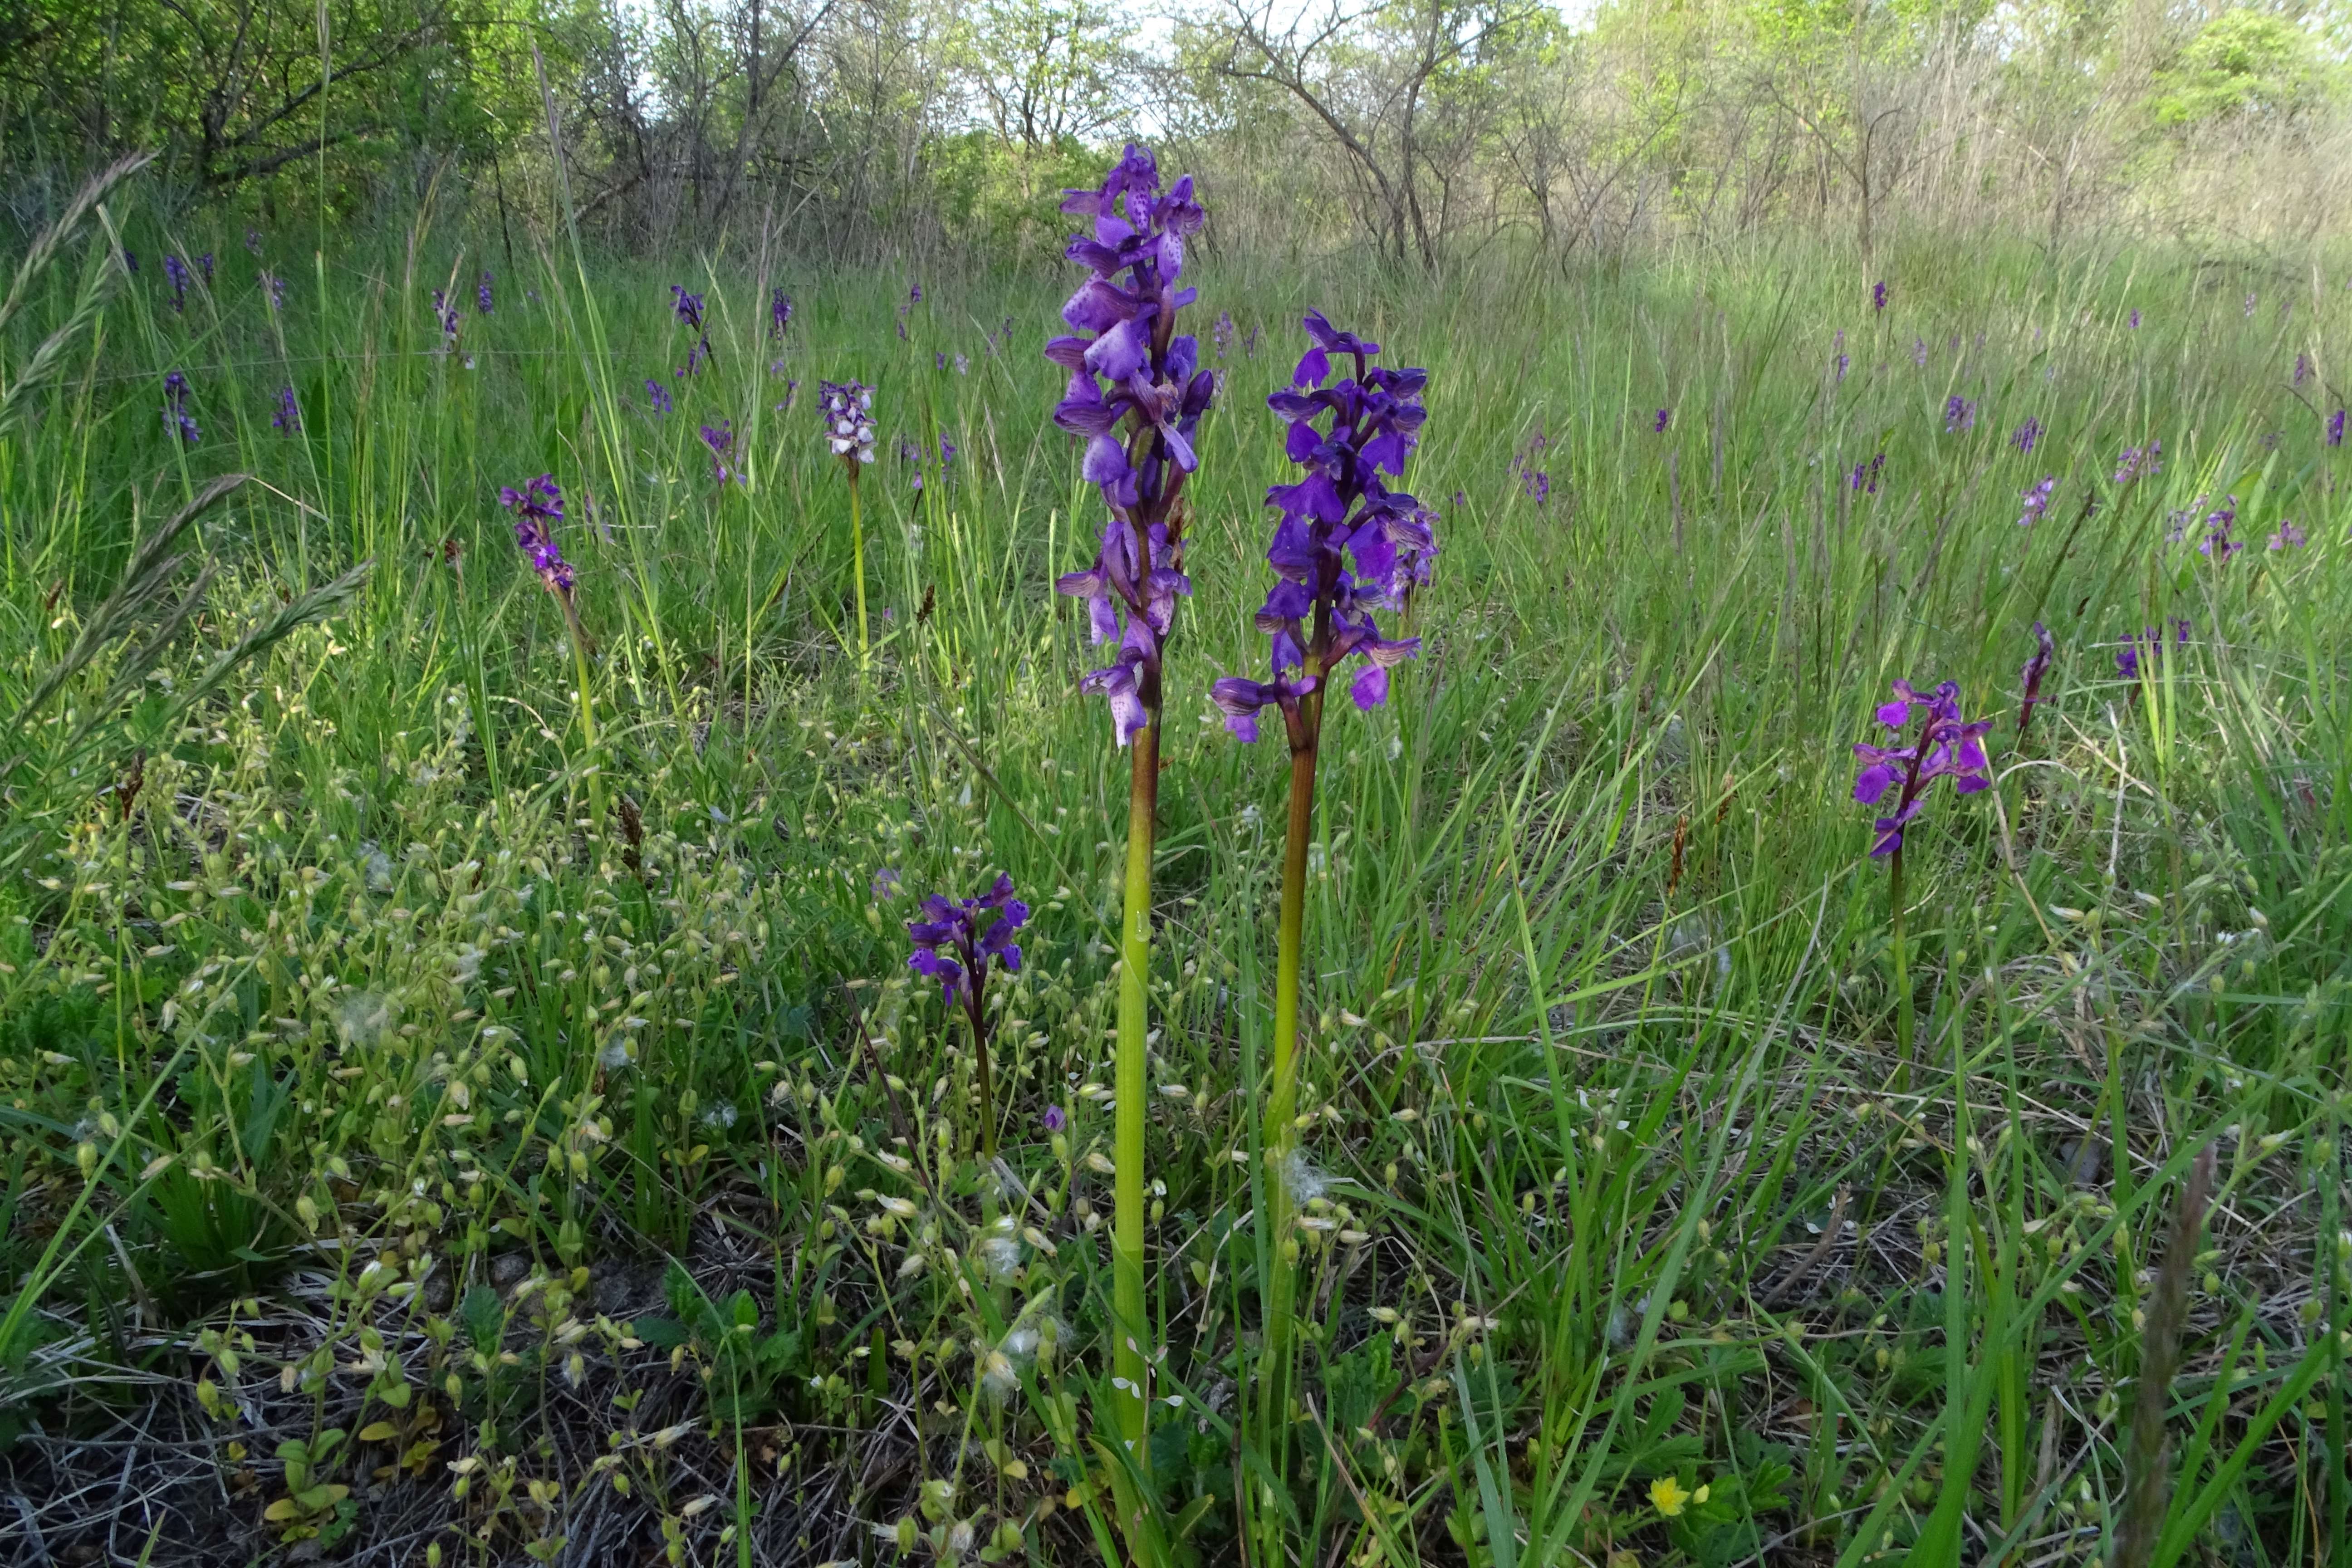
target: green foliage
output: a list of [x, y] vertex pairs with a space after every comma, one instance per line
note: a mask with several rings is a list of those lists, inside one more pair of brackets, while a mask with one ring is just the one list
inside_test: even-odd
[[2315, 110], [2333, 93], [2333, 71], [2322, 60], [2315, 41], [2305, 27], [2286, 15], [2252, 6], [2237, 6], [2221, 11], [2200, 26], [2176, 57], [2157, 73], [2149, 110], [2158, 125], [2185, 131], [2237, 119], [2284, 121]]

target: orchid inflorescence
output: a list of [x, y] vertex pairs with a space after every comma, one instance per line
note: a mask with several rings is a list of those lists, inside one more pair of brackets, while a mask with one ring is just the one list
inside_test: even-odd
[[175, 313], [184, 311], [186, 291], [190, 281], [190, 275], [187, 267], [176, 254], [167, 253], [164, 259], [164, 268], [169, 285], [173, 290], [172, 304]]
[[500, 502], [514, 513], [516, 539], [546, 588], [569, 609], [575, 581], [574, 569], [563, 558], [553, 535], [553, 526], [564, 518], [562, 491], [551, 474], [543, 474], [529, 481], [521, 489], [503, 486], [499, 492]]
[[722, 486], [731, 480], [740, 484], [743, 482], [741, 474], [729, 467], [725, 458], [733, 446], [734, 437], [730, 420], [721, 420], [717, 426], [706, 424], [699, 426], [699, 437], [711, 454], [715, 482]]
[[165, 426], [173, 431], [183, 445], [193, 445], [201, 439], [201, 429], [187, 406], [191, 388], [185, 374], [176, 369], [167, 374], [164, 383], [166, 405], [163, 412]]
[[[1270, 488], [1265, 501], [1281, 514], [1267, 557], [1280, 577], [1256, 615], [1256, 626], [1272, 638], [1271, 680], [1228, 677], [1214, 682], [1212, 695], [1236, 737], [1255, 741], [1259, 711], [1269, 704], [1281, 709], [1295, 749], [1312, 743], [1313, 717], [1300, 703], [1353, 655], [1366, 659], [1349, 687], [1357, 707], [1366, 711], [1386, 700], [1391, 668], [1419, 652], [1419, 638], [1383, 639], [1372, 612], [1402, 605], [1435, 555], [1432, 514], [1412, 495], [1388, 489], [1381, 476], [1400, 476], [1426, 416], [1420, 395], [1428, 375], [1423, 369], [1371, 366], [1381, 345], [1333, 328], [1318, 311], [1304, 318], [1312, 345], [1297, 365], [1291, 389], [1273, 395], [1268, 405], [1289, 423], [1286, 453], [1307, 470], [1299, 483]], [[1354, 373], [1327, 385], [1335, 355], [1352, 360]]]
[[875, 462], [876, 428], [872, 416], [874, 389], [855, 381], [841, 383], [821, 380], [819, 407], [825, 423], [830, 449], [854, 474], [859, 466]]
[[2055, 476], [2045, 476], [2042, 479], [2024, 491], [2021, 500], [2022, 513], [2018, 521], [2021, 527], [2030, 527], [2043, 517], [2054, 493]]
[[[2137, 635], [2126, 634], [2115, 658], [2119, 676], [2127, 680], [2137, 680], [2145, 668], [2151, 675], [2161, 660], [2168, 642], [2161, 628], [2147, 626]], [[2172, 646], [2184, 647], [2191, 638], [2191, 624], [2185, 618], [2174, 617], [2170, 623], [2173, 628]]]
[[278, 406], [272, 417], [272, 426], [283, 434], [291, 435], [299, 433], [302, 427], [295, 389], [289, 384], [282, 386], [278, 398]]
[[782, 287], [772, 288], [769, 311], [771, 336], [778, 342], [782, 342], [794, 312], [795, 305], [793, 298]]
[[485, 269], [480, 272], [477, 292], [478, 313], [487, 315], [493, 313], [494, 308], [493, 276], [490, 270]]
[[2030, 456], [2044, 433], [2045, 427], [2037, 417], [2030, 416], [2017, 427], [2011, 439], [2011, 444], [2022, 455]]
[[1853, 749], [1864, 763], [1854, 784], [1853, 797], [1864, 805], [1876, 805], [1891, 788], [1899, 787], [1892, 813], [1875, 819], [1872, 858], [1885, 858], [1902, 849], [1906, 830], [1921, 812], [1929, 787], [1937, 777], [1952, 777], [1957, 792], [1965, 795], [1990, 787], [1990, 764], [1980, 739], [1991, 727], [1992, 721], [1966, 721], [1960, 714], [1958, 685], [1948, 680], [1924, 695], [1904, 679], [1893, 681], [1895, 699], [1874, 710], [1877, 721], [1899, 735], [1910, 726], [1915, 710], [1923, 711], [1923, 725], [1916, 741], [1909, 746], [1880, 746], [1861, 742]]
[[982, 1097], [982, 1147], [988, 1155], [994, 1153], [994, 1115], [988, 1053], [985, 993], [991, 965], [1018, 973], [1023, 957], [1014, 937], [1029, 917], [1029, 906], [1015, 896], [1010, 875], [1000, 874], [994, 884], [979, 898], [955, 901], [936, 894], [923, 900], [921, 918], [908, 922], [907, 929], [914, 946], [908, 967], [940, 982], [947, 1005], [961, 1005], [971, 1031]]
[[1197, 461], [1191, 436], [1214, 395], [1215, 374], [1199, 367], [1196, 339], [1174, 331], [1177, 312], [1196, 299], [1196, 289], [1179, 286], [1186, 241], [1204, 222], [1188, 175], [1161, 195], [1157, 166], [1150, 153], [1131, 143], [1099, 189], [1067, 191], [1062, 210], [1091, 220], [1091, 231], [1074, 237], [1065, 254], [1093, 272], [1065, 305], [1062, 319], [1080, 333], [1052, 339], [1045, 356], [1069, 372], [1068, 389], [1053, 415], [1057, 426], [1087, 438], [1082, 475], [1097, 487], [1109, 513], [1093, 565], [1057, 579], [1056, 592], [1087, 599], [1094, 641], [1118, 646], [1110, 665], [1087, 674], [1081, 687], [1106, 695], [1118, 745], [1127, 746], [1159, 710], [1161, 661], [1177, 597], [1191, 591], [1182, 569], [1184, 519], [1174, 504]]

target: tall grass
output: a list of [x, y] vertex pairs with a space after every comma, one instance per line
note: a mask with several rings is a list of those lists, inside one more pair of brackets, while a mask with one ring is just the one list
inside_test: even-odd
[[[671, 270], [550, 253], [445, 343], [426, 292], [470, 298], [482, 248], [431, 228], [316, 258], [137, 219], [124, 232], [143, 262], [0, 452], [0, 712], [60, 666], [155, 531], [222, 473], [253, 474], [187, 530], [199, 602], [156, 646], [115, 639], [68, 673], [5, 785], [20, 872], [0, 888], [0, 1250], [21, 1297], [0, 1347], [14, 1474], [53, 1553], [138, 1491], [162, 1562], [310, 1539], [484, 1560], [864, 1561], [896, 1555], [1328, 1562], [2089, 1562], [2122, 1511], [2151, 1271], [2183, 1270], [2154, 1561], [2345, 1562], [2343, 1080], [2352, 926], [2345, 500], [2325, 430], [2346, 307], [2332, 278], [2286, 293], [2156, 251], [2058, 266], [2022, 249], [1899, 255], [1883, 318], [1848, 258], [1799, 240], [1564, 281], [1488, 266], [1444, 285], [1212, 260], [1201, 298], [1241, 328], [1202, 437], [1187, 622], [1171, 668], [1157, 862], [1148, 1306], [1159, 1362], [1147, 1529], [1114, 1518], [1108, 1235], [1124, 763], [1075, 681], [1091, 661], [1083, 615], [1049, 593], [1097, 526], [1039, 350], [1062, 280], [974, 275], [903, 279], [767, 263], [800, 306], [785, 342], [767, 336], [761, 258], [723, 248]], [[1405, 483], [1441, 511], [1444, 553], [1390, 707], [1333, 728], [1308, 868], [1297, 1229], [1260, 1227], [1282, 771], [1226, 738], [1205, 695], [1213, 675], [1255, 671], [1264, 487], [1285, 468], [1270, 414], [1308, 304], [1432, 371], [1427, 436]], [[1894, 677], [1954, 680], [1993, 731], [1994, 791], [1937, 800], [1906, 852], [1904, 968], [1849, 753]], [[1023, 971], [992, 987], [1002, 1159], [984, 1169], [970, 1037], [904, 967], [910, 900], [1006, 870], [1035, 905]], [[564, 616], [518, 557], [495, 491], [545, 469], [563, 484], [591, 691], [580, 693]], [[875, 383], [886, 447], [861, 496], [871, 656], [862, 647], [847, 494], [814, 426], [818, 378]], [[1260, 1414], [1264, 1299], [1291, 1242], [1300, 1258], [1286, 1408]], [[2202, 1253], [2161, 1256], [2187, 1172], [2217, 1156]], [[11, 375], [78, 296], [50, 267], [5, 345]], [[2029, 743], [2016, 744], [2016, 679], [2040, 619], [2060, 649]], [[708, 293], [715, 358], [689, 376], [670, 282]], [[173, 698], [297, 602], [320, 614], [253, 647], [192, 704]], [[2118, 639], [2177, 616], [2190, 635], [2123, 679]], [[187, 374], [203, 440], [183, 447], [160, 416], [166, 371]], [[695, 427], [726, 418], [741, 481], [718, 484]], [[163, 252], [218, 258], [175, 312]], [[166, 1458], [117, 1479], [123, 1432], [167, 1434]], [[2162, 471], [2117, 484], [2118, 453], [2155, 438]], [[2240, 555], [2196, 549], [2228, 495]], [[2048, 516], [2021, 528], [2021, 493], [2057, 475]]]

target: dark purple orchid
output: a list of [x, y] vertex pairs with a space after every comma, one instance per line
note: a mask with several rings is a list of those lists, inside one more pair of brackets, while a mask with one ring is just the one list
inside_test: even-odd
[[2030, 527], [2043, 517], [2053, 498], [2055, 483], [2054, 476], [2045, 476], [2039, 483], [2027, 489], [2022, 495], [2022, 512], [2019, 520], [2019, 527]]
[[733, 445], [734, 437], [730, 420], [721, 420], [718, 426], [703, 425], [699, 426], [699, 437], [710, 451], [715, 482], [722, 486], [730, 481], [742, 483], [742, 476], [729, 467], [726, 458]]
[[672, 412], [674, 405], [667, 388], [656, 378], [647, 378], [644, 384], [648, 398], [651, 410], [656, 416], [666, 416]]
[[2019, 741], [2021, 745], [2036, 707], [2048, 700], [2042, 695], [2042, 689], [2054, 655], [2054, 644], [2051, 635], [2041, 621], [2033, 624], [2036, 649], [2021, 668], [2021, 698], [2018, 722]]
[[1885, 461], [1885, 454], [1880, 451], [1865, 463], [1858, 462], [1849, 476], [1850, 488], [1856, 492], [1876, 494]]
[[780, 287], [772, 289], [769, 312], [771, 337], [781, 342], [793, 318], [795, 307], [793, 297], [784, 289]]
[[208, 251], [200, 255], [197, 258], [197, 265], [209, 287], [215, 277], [215, 255]]
[[1082, 689], [1102, 693], [1109, 703], [1118, 745], [1129, 744], [1159, 710], [1162, 657], [1178, 596], [1191, 592], [1182, 566], [1184, 514], [1175, 504], [1197, 461], [1192, 437], [1214, 394], [1215, 375], [1199, 366], [1196, 339], [1175, 331], [1177, 312], [1195, 300], [1196, 289], [1179, 286], [1187, 241], [1205, 221], [1188, 175], [1161, 194], [1157, 164], [1149, 152], [1130, 143], [1099, 189], [1066, 191], [1061, 210], [1091, 220], [1090, 229], [1073, 237], [1065, 254], [1090, 268], [1091, 276], [1064, 305], [1062, 319], [1080, 334], [1056, 337], [1046, 345], [1046, 357], [1070, 373], [1066, 395], [1053, 414], [1056, 426], [1086, 439], [1082, 475], [1097, 488], [1109, 514], [1093, 565], [1057, 579], [1056, 592], [1087, 599], [1094, 641], [1117, 646], [1112, 663], [1086, 676]]
[[1671, 420], [1671, 409], [1662, 406], [1656, 412], [1653, 425], [1653, 434], [1663, 434], [1668, 429]]
[[1066, 1127], [1067, 1121], [1066, 1114], [1058, 1103], [1047, 1105], [1041, 1118], [1041, 1124], [1049, 1135], [1059, 1133]]
[[443, 334], [445, 352], [455, 350], [458, 340], [460, 319], [457, 309], [447, 300], [443, 290], [436, 289], [432, 292], [432, 310], [437, 324]]
[[704, 328], [703, 310], [705, 298], [699, 294], [689, 293], [680, 285], [673, 284], [674, 313], [680, 323], [699, 333]]
[[[2147, 626], [2137, 635], [2128, 635], [2123, 639], [2116, 658], [2118, 674], [2126, 680], [2137, 680], [2144, 668], [2151, 675], [2161, 661], [2168, 642], [2161, 629]], [[2191, 638], [2191, 625], [2186, 618], [2174, 617], [2171, 622], [2173, 630], [2172, 646], [2184, 647]]]
[[245, 247], [250, 254], [257, 256], [260, 254], [262, 247], [262, 237], [258, 230], [251, 226], [247, 226], [244, 236]]
[[184, 446], [194, 446], [201, 438], [201, 429], [187, 406], [191, 389], [189, 382], [182, 372], [175, 370], [168, 374], [163, 384], [167, 405], [163, 411], [164, 423], [177, 437]]
[[301, 428], [299, 410], [294, 388], [289, 384], [282, 386], [278, 398], [278, 406], [271, 420], [274, 427], [287, 435], [299, 434]]
[[267, 289], [270, 307], [273, 312], [283, 311], [287, 286], [284, 279], [276, 273], [265, 270], [260, 274], [260, 278]]
[[185, 265], [176, 254], [167, 253], [163, 262], [167, 280], [173, 291], [172, 304], [175, 312], [184, 312], [186, 292], [190, 280], [190, 275]]
[[876, 429], [872, 416], [874, 390], [855, 381], [844, 383], [820, 381], [820, 411], [824, 419], [830, 451], [854, 473], [859, 466], [875, 462]]
[[1972, 401], [1956, 394], [1948, 397], [1945, 409], [1946, 433], [1961, 433], [1974, 429], [1976, 421], [1976, 404]]
[[2162, 470], [2162, 446], [2160, 441], [2151, 439], [2145, 447], [2127, 447], [2120, 454], [2113, 482], [2119, 486], [2141, 478], [2151, 478]]
[[2029, 416], [2016, 430], [2011, 438], [2011, 444], [2022, 455], [2031, 455], [2044, 433], [2045, 427], [2037, 417]]
[[140, 272], [140, 265], [136, 253], [126, 247], [121, 253], [123, 265], [128, 274], [136, 275]]
[[1874, 283], [1873, 291], [1874, 312], [1883, 312], [1888, 304], [1888, 286], [1884, 280]]
[[[1424, 369], [1372, 367], [1381, 346], [1332, 328], [1318, 311], [1304, 318], [1312, 345], [1298, 365], [1292, 390], [1274, 394], [1268, 405], [1290, 425], [1286, 450], [1307, 472], [1301, 482], [1268, 489], [1266, 503], [1281, 514], [1267, 557], [1280, 578], [1257, 613], [1256, 626], [1272, 638], [1271, 679], [1220, 679], [1211, 691], [1231, 731], [1244, 742], [1256, 739], [1258, 713], [1269, 704], [1281, 709], [1295, 751], [1313, 745], [1322, 703], [1305, 704], [1351, 655], [1365, 658], [1349, 689], [1359, 710], [1370, 710], [1387, 698], [1390, 669], [1419, 651], [1419, 638], [1384, 639], [1372, 612], [1402, 605], [1436, 552], [1432, 513], [1408, 493], [1389, 490], [1381, 476], [1401, 474], [1426, 417], [1420, 395], [1428, 377]], [[1353, 360], [1353, 373], [1326, 386], [1335, 354]]]
[[2128, 325], [2131, 330], [2137, 331], [2142, 323], [2142, 318], [2141, 311], [2137, 308], [2133, 308], [2128, 314]]
[[1222, 311], [1213, 327], [1212, 335], [1216, 357], [1221, 360], [1224, 358], [1236, 335], [1236, 329], [1229, 311]]
[[500, 502], [514, 513], [516, 539], [547, 589], [569, 609], [575, 582], [574, 570], [563, 558], [554, 537], [553, 527], [564, 518], [562, 491], [551, 474], [543, 474], [529, 481], [521, 489], [503, 486], [499, 492]]
[[1992, 721], [1966, 721], [1961, 718], [1958, 683], [1946, 681], [1927, 694], [1920, 694], [1906, 680], [1893, 681], [1895, 700], [1875, 710], [1876, 721], [1899, 735], [1910, 725], [1915, 708], [1923, 711], [1923, 724], [1916, 742], [1907, 747], [1884, 747], [1856, 742], [1853, 752], [1864, 762], [1854, 784], [1854, 798], [1864, 805], [1874, 805], [1899, 784], [1893, 812], [1875, 820], [1872, 858], [1883, 858], [1900, 851], [1908, 827], [1922, 809], [1928, 788], [1937, 777], [1950, 776], [1958, 794], [1973, 794], [1990, 786], [1990, 766], [1980, 739], [1991, 728]]
[[2267, 540], [2267, 550], [2274, 553], [2287, 549], [2300, 549], [2307, 543], [2307, 532], [2292, 520], [2283, 520], [2278, 528]]
[[2326, 444], [2331, 447], [2341, 447], [2344, 440], [2347, 419], [2347, 410], [2340, 406], [2326, 423]]
[[2307, 352], [2298, 353], [2294, 369], [2292, 384], [2299, 387], [2309, 378], [2313, 369], [2312, 362]]
[[480, 274], [477, 290], [478, 313], [484, 315], [494, 313], [493, 275], [489, 269], [484, 269]]
[[977, 1025], [991, 963], [1000, 963], [1008, 973], [1020, 971], [1021, 949], [1013, 939], [1030, 916], [1029, 906], [1016, 897], [1009, 875], [1001, 874], [991, 889], [978, 898], [956, 901], [936, 894], [923, 900], [923, 918], [907, 923], [908, 934], [915, 945], [908, 967], [941, 983], [944, 1000], [950, 1005], [961, 1004]]
[[2198, 552], [2219, 563], [2225, 563], [2245, 546], [2231, 536], [2237, 516], [2237, 497], [2231, 495], [2223, 505], [2206, 515], [2202, 521], [2204, 533], [2198, 545]]

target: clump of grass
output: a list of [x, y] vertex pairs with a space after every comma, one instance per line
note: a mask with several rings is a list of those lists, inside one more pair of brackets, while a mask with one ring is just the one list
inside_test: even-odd
[[[2179, 1440], [2154, 1561], [2254, 1543], [2274, 1561], [2336, 1552], [2346, 1517], [2340, 1336], [2347, 838], [2342, 453], [2282, 389], [2277, 346], [2158, 254], [2067, 266], [1993, 248], [1964, 273], [1926, 254], [1882, 321], [1842, 258], [1723, 253], [1570, 289], [1473, 273], [1444, 294], [1336, 271], [1268, 282], [1238, 258], [1202, 268], [1202, 302], [1241, 328], [1205, 421], [1188, 565], [1193, 615], [1170, 664], [1151, 887], [1145, 1315], [1165, 1356], [1153, 1373], [1149, 1529], [1131, 1537], [1214, 1558], [1245, 1522], [1305, 1562], [2090, 1560], [2129, 1496], [2125, 1385], [2147, 1377], [2152, 1234], [2202, 1148], [2215, 1151], [2210, 1223], [2179, 1289], [2168, 1418]], [[314, 273], [266, 253], [183, 315], [134, 281], [107, 303], [84, 365], [33, 391], [0, 467], [0, 710], [16, 873], [0, 889], [0, 1250], [17, 1299], [0, 1336], [16, 1485], [53, 1556], [142, 1496], [157, 1559], [433, 1542], [446, 1558], [1108, 1555], [1123, 766], [1074, 689], [1085, 621], [1046, 588], [1084, 561], [1096, 518], [1045, 418], [1060, 373], [967, 321], [1042, 321], [1050, 280], [928, 279], [921, 330], [899, 346], [900, 289], [815, 265], [793, 277], [793, 333], [772, 374], [746, 258], [710, 258], [705, 326], [716, 351], [669, 378], [667, 418], [614, 390], [668, 372], [675, 326], [667, 277], [593, 258], [505, 279], [447, 353], [422, 279], [461, 276], [467, 236], [421, 237], [413, 268], [359, 236]], [[1247, 1417], [1284, 1266], [1259, 1223], [1283, 782], [1225, 738], [1206, 694], [1213, 677], [1255, 671], [1261, 490], [1283, 466], [1258, 407], [1288, 368], [1242, 335], [1318, 305], [1428, 366], [1433, 422], [1405, 480], [1444, 513], [1446, 555], [1414, 599], [1423, 662], [1320, 762], [1299, 889], [1298, 1425], [1276, 1450]], [[2017, 668], [2049, 628], [2030, 751], [2006, 720], [1987, 737], [1994, 787], [1947, 802], [1906, 868], [1903, 985], [1850, 772], [1890, 677], [1933, 669], [2012, 711]], [[1033, 904], [1023, 964], [956, 1023], [905, 969], [908, 890], [1010, 874]], [[856, 374], [878, 386], [856, 559], [830, 456], [789, 381]], [[553, 471], [579, 633], [512, 549], [496, 491]], [[50, 269], [26, 284], [9, 366], [80, 297]], [[164, 373], [184, 366], [207, 416], [188, 445], [158, 417]], [[695, 426], [732, 419], [739, 483], [714, 486]], [[2202, 523], [2235, 494], [2236, 535], [2305, 544], [2201, 552]], [[2119, 672], [2119, 638], [2183, 619], [2188, 638]], [[131, 1480], [105, 1436], [125, 1423], [163, 1441]], [[117, 586], [178, 561], [118, 628]], [[2162, 470], [2116, 479], [2117, 453], [2164, 447]], [[2052, 500], [2021, 528], [2015, 497], [2048, 473]]]

